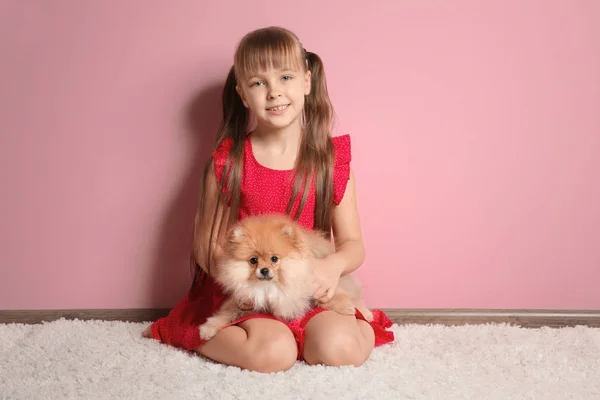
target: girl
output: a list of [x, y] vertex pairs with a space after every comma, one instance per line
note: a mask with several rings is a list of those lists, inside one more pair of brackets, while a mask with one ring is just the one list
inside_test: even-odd
[[[333, 232], [337, 252], [322, 260], [315, 260], [315, 298], [323, 302], [330, 300], [341, 276], [356, 270], [363, 263], [364, 251], [357, 207], [354, 176], [350, 168], [351, 153], [349, 135], [331, 138], [332, 107], [328, 95], [322, 61], [316, 54], [306, 51], [293, 33], [283, 28], [272, 27], [254, 31], [246, 35], [237, 46], [233, 64], [226, 81], [223, 94], [223, 118], [213, 156], [206, 167], [195, 220], [192, 260], [195, 273], [193, 284], [186, 297], [164, 318], [158, 320], [144, 331], [144, 335], [177, 347], [191, 350], [218, 362], [254, 371], [275, 372], [290, 369], [298, 359], [313, 364], [360, 366], [366, 361], [374, 346], [392, 342], [391, 321], [380, 311], [374, 311], [375, 320], [370, 323], [357, 311], [355, 316], [346, 316], [317, 307], [298, 320], [283, 322], [270, 315], [256, 314], [239, 320], [219, 331], [215, 337], [205, 343], [199, 336], [199, 326], [223, 303], [224, 295], [210, 275], [215, 245], [234, 221], [248, 216], [267, 213], [287, 213], [307, 228]], [[249, 132], [250, 114], [255, 122], [255, 129]]]

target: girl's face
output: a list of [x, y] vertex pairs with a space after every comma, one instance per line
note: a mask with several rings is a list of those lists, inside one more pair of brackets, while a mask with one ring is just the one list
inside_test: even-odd
[[250, 109], [256, 117], [258, 125], [278, 129], [285, 128], [293, 124], [300, 126], [300, 121], [304, 104], [305, 96], [310, 93], [310, 72], [292, 68], [284, 69], [271, 68], [250, 75], [239, 82], [236, 89], [246, 107]]

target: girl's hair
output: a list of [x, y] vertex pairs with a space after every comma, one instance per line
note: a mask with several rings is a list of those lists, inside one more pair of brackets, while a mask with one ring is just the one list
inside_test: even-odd
[[[253, 31], [244, 36], [237, 46], [234, 58], [234, 63], [227, 76], [222, 95], [222, 120], [217, 136], [215, 145], [219, 146], [224, 139], [231, 139], [233, 144], [228, 156], [218, 189], [219, 197], [216, 205], [207, 205], [205, 190], [210, 190], [206, 184], [209, 174], [214, 174], [214, 166], [211, 159], [205, 170], [203, 186], [199, 200], [198, 211], [200, 218], [195, 228], [205, 231], [210, 240], [202, 245], [216, 242], [222, 233], [237, 220], [240, 202], [244, 144], [248, 131], [250, 115], [236, 90], [237, 83], [257, 71], [273, 68], [285, 68], [294, 67], [302, 71], [310, 70], [311, 74], [311, 92], [305, 98], [302, 138], [296, 162], [292, 194], [287, 207], [286, 213], [295, 219], [299, 218], [306, 203], [311, 183], [314, 179], [316, 193], [315, 222], [314, 228], [330, 234], [332, 221], [333, 195], [333, 144], [331, 136], [333, 109], [328, 93], [323, 64], [319, 56], [305, 50], [296, 35], [288, 30], [278, 27], [270, 27]], [[208, 245], [207, 268], [210, 272], [212, 245]], [[229, 210], [224, 212], [225, 204]], [[196, 277], [199, 272], [196, 265]], [[205, 207], [213, 207], [207, 211]]]

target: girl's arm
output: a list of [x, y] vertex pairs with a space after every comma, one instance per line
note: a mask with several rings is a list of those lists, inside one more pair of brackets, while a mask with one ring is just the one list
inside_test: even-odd
[[327, 262], [332, 268], [336, 268], [340, 276], [349, 274], [359, 268], [363, 262], [365, 257], [365, 252], [357, 204], [355, 178], [352, 170], [351, 170], [345, 193], [340, 204], [335, 207], [334, 206], [332, 228], [336, 248], [336, 252], [327, 257]]
[[349, 274], [356, 270], [363, 263], [365, 255], [356, 199], [355, 178], [351, 170], [343, 200], [333, 209], [333, 216], [332, 227], [336, 251], [325, 258], [313, 260], [314, 270], [314, 288], [313, 297], [323, 303], [328, 302], [333, 296], [341, 276]]

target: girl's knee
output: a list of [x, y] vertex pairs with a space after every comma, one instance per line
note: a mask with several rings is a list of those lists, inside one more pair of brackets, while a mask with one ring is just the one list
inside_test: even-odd
[[246, 356], [246, 369], [252, 370], [258, 372], [269, 373], [285, 371], [293, 367], [298, 359], [297, 346], [294, 340], [290, 340], [289, 335], [274, 335], [264, 337], [256, 341], [248, 349]]
[[297, 348], [295, 340], [290, 330], [280, 322], [267, 319], [253, 319], [242, 323], [238, 326], [231, 326], [222, 330], [213, 338], [195, 350], [200, 354], [215, 361], [228, 365], [232, 365], [252, 371], [268, 373], [288, 370], [294, 365], [297, 359]]
[[372, 349], [365, 345], [363, 337], [339, 331], [329, 336], [323, 336], [315, 340], [309, 341], [305, 344], [304, 358], [307, 363], [312, 365], [321, 364], [332, 366], [361, 366], [368, 358]]
[[[374, 346], [374, 332], [369, 324], [361, 320], [348, 324], [345, 319], [346, 324], [337, 326], [332, 324], [326, 323], [320, 325], [316, 330], [316, 325], [312, 328], [311, 335], [307, 335], [304, 347], [303, 357], [308, 364], [322, 364], [330, 366], [361, 366], [369, 357]], [[321, 322], [325, 322], [324, 318]]]

